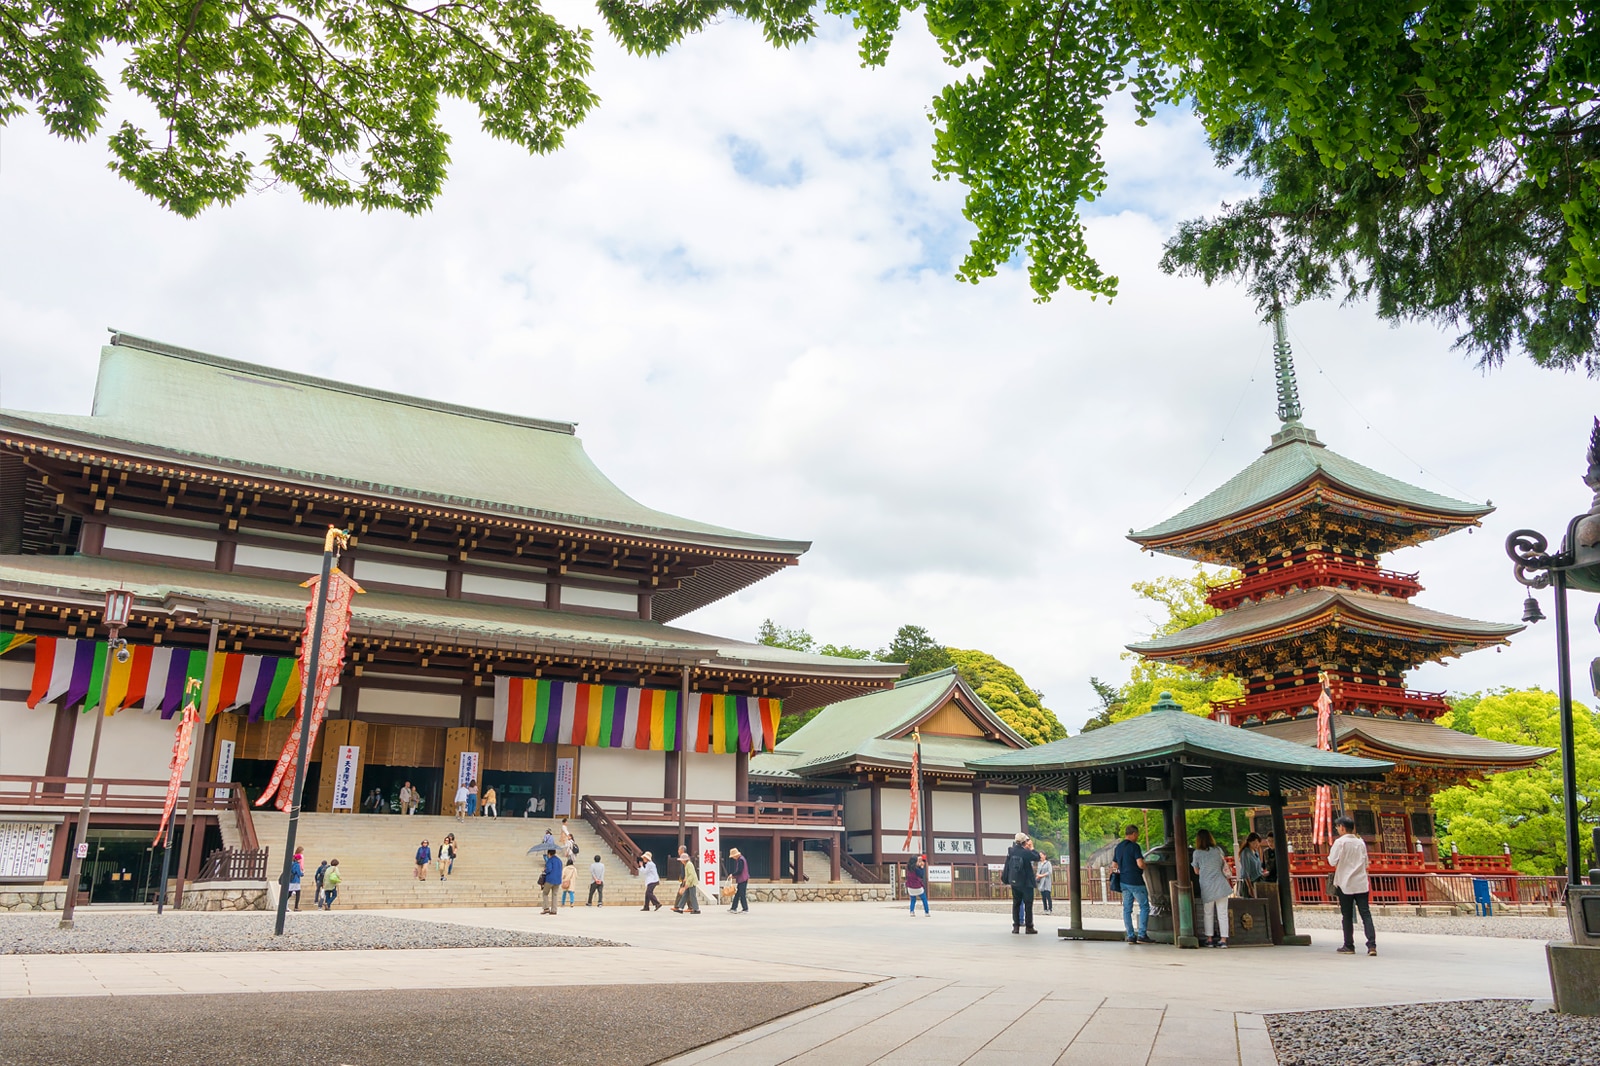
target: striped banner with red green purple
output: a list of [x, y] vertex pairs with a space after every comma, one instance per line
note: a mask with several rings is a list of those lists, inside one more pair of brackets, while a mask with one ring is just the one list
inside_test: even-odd
[[780, 699], [703, 693], [690, 694], [687, 716], [679, 713], [680, 694], [676, 691], [498, 676], [495, 685], [495, 707], [491, 739], [498, 742], [541, 743], [661, 751], [690, 749], [698, 752], [721, 753], [771, 751], [776, 744]]

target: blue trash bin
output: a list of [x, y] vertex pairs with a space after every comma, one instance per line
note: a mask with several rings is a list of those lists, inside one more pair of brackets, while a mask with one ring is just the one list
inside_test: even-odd
[[1493, 916], [1493, 899], [1489, 880], [1485, 878], [1473, 878], [1473, 889], [1475, 913], [1481, 916]]

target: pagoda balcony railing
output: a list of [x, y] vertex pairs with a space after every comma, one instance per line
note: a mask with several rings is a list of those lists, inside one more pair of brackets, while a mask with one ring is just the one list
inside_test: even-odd
[[[1330, 687], [1332, 709], [1339, 713], [1362, 712], [1387, 712], [1400, 716], [1411, 715], [1424, 720], [1431, 720], [1450, 709], [1443, 693], [1414, 691], [1396, 686], [1335, 682]], [[1238, 698], [1211, 702], [1211, 718], [1224, 724], [1241, 725], [1253, 720], [1264, 721], [1283, 715], [1294, 717], [1313, 712], [1320, 691], [1316, 683], [1251, 694]]]
[[1416, 573], [1404, 573], [1367, 566], [1335, 556], [1314, 554], [1298, 558], [1291, 556], [1284, 565], [1265, 569], [1232, 582], [1210, 586], [1206, 598], [1209, 605], [1219, 610], [1228, 610], [1244, 603], [1286, 594], [1297, 590], [1324, 587], [1349, 588], [1407, 600], [1422, 590]]

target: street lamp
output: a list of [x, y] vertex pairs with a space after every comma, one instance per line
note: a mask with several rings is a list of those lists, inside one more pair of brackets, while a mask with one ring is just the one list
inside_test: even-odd
[[[1571, 519], [1559, 550], [1551, 554], [1546, 536], [1529, 528], [1515, 531], [1507, 537], [1506, 550], [1513, 562], [1515, 580], [1532, 589], [1553, 587], [1557, 666], [1557, 682], [1561, 737], [1562, 778], [1568, 886], [1581, 884], [1574, 731], [1567, 589], [1600, 592], [1600, 418], [1596, 418], [1587, 455], [1588, 469], [1583, 481], [1595, 494], [1590, 510]], [[1535, 623], [1542, 617], [1535, 602], [1530, 609], [1525, 605], [1524, 619]], [[1591, 667], [1592, 675], [1600, 681], [1600, 658]]]
[[118, 636], [131, 619], [132, 593], [120, 589], [108, 591], [103, 616], [107, 632], [107, 657], [102, 671], [101, 706], [96, 716], [82, 805], [77, 824], [76, 843], [67, 880], [67, 891], [59, 925], [61, 929], [73, 929], [77, 891], [83, 861], [88, 851], [87, 837], [91, 813], [92, 792], [103, 723], [109, 704], [109, 676], [112, 657], [119, 663], [127, 661], [129, 654], [126, 643]]

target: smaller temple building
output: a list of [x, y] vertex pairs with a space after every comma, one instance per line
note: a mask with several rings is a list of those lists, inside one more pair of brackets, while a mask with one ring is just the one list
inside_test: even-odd
[[[1243, 577], [1211, 588], [1207, 601], [1222, 613], [1204, 623], [1128, 647], [1147, 659], [1242, 679], [1245, 696], [1212, 704], [1213, 720], [1316, 747], [1317, 703], [1326, 683], [1336, 750], [1395, 764], [1381, 781], [1347, 786], [1335, 808], [1349, 812], [1379, 864], [1420, 869], [1440, 862], [1430, 801], [1436, 791], [1486, 774], [1529, 767], [1552, 750], [1506, 744], [1448, 729], [1435, 721], [1450, 709], [1442, 693], [1411, 691], [1404, 676], [1416, 666], [1503, 644], [1522, 627], [1454, 616], [1416, 605], [1419, 577], [1382, 568], [1384, 553], [1478, 525], [1493, 507], [1450, 498], [1397, 480], [1329, 450], [1302, 421], [1293, 365], [1280, 313], [1276, 341], [1280, 427], [1259, 459], [1192, 506], [1129, 538], [1147, 550], [1237, 569]], [[1286, 812], [1287, 841], [1303, 860], [1316, 862], [1311, 793], [1292, 799]], [[1271, 821], [1259, 812], [1253, 828], [1265, 834]]]
[[[932, 867], [949, 866], [952, 883], [987, 880], [987, 865], [1001, 862], [1016, 833], [1027, 824], [1027, 788], [1011, 784], [987, 784], [976, 778], [968, 762], [1029, 747], [973, 690], [953, 668], [897, 682], [893, 688], [831, 704], [769, 752], [750, 756], [750, 792], [773, 798], [810, 793], [832, 793], [842, 803], [848, 855], [880, 875], [888, 864], [903, 865], [916, 854], [925, 854]], [[913, 813], [913, 761], [915, 757], [917, 790]]]

